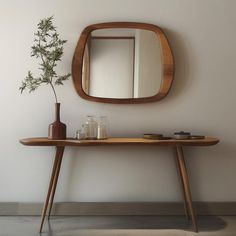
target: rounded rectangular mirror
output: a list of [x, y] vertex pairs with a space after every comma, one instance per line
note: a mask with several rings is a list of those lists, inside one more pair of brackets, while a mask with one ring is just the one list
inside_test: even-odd
[[160, 28], [153, 25], [141, 23], [104, 23], [88, 26], [82, 33], [76, 48], [72, 64], [72, 71], [73, 79], [76, 90], [81, 97], [92, 101], [116, 103], [137, 103], [157, 101], [165, 97], [169, 90], [173, 79], [174, 68], [173, 61], [173, 57], [167, 40]]

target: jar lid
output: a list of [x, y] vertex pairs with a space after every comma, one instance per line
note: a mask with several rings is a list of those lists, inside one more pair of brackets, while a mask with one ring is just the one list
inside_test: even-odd
[[191, 137], [191, 133], [189, 132], [179, 131], [181, 132], [175, 132], [174, 134], [174, 138], [177, 139], [189, 139]]
[[175, 132], [174, 135], [191, 135], [191, 133], [189, 132], [179, 131], [181, 132]]

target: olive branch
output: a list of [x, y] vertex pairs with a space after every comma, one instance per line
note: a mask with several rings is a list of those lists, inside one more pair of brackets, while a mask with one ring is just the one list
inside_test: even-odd
[[35, 91], [40, 85], [44, 84], [49, 85], [52, 89], [55, 98], [56, 104], [58, 101], [57, 96], [55, 88], [55, 85], [63, 85], [64, 80], [68, 80], [71, 75], [70, 73], [63, 75], [58, 75], [55, 70], [58, 61], [60, 61], [63, 54], [63, 45], [68, 41], [60, 39], [55, 27], [52, 22], [53, 16], [43, 19], [38, 23], [38, 31], [34, 34], [35, 38], [34, 40], [35, 44], [31, 48], [31, 57], [39, 58], [41, 62], [39, 64], [40, 76], [36, 77], [33, 75], [31, 71], [28, 71], [28, 74], [23, 81], [19, 89], [23, 94], [23, 91], [27, 89], [31, 92]]

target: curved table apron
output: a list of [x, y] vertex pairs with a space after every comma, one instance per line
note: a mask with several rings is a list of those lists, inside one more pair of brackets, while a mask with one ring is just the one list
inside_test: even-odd
[[47, 210], [48, 210], [48, 219], [50, 216], [54, 198], [59, 175], [63, 156], [64, 150], [66, 146], [95, 146], [118, 145], [147, 145], [164, 146], [173, 147], [175, 150], [176, 165], [179, 176], [181, 186], [183, 195], [185, 212], [187, 219], [191, 218], [193, 226], [194, 231], [198, 233], [198, 229], [196, 217], [192, 202], [192, 198], [190, 189], [190, 185], [183, 150], [183, 146], [208, 146], [217, 144], [220, 141], [217, 138], [207, 137], [203, 139], [199, 139], [177, 140], [173, 139], [161, 140], [154, 140], [139, 138], [111, 138], [104, 140], [78, 140], [70, 138], [63, 140], [51, 140], [47, 138], [41, 137], [43, 138], [28, 138], [20, 140], [23, 145], [32, 146], [56, 146], [56, 152], [48, 189], [41, 217], [41, 220], [39, 232], [42, 232], [43, 225]]

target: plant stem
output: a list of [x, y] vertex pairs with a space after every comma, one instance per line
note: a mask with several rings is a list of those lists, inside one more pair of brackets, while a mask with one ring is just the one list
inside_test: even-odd
[[[41, 52], [40, 51], [40, 56], [43, 63], [45, 63], [45, 61]], [[41, 33], [41, 36], [39, 38], [39, 47], [41, 47], [41, 42], [40, 38], [42, 35]]]
[[[49, 83], [51, 87], [52, 88], [56, 103], [58, 103], [56, 92], [54, 87], [52, 83], [53, 76], [52, 76]], [[44, 64], [45, 62], [45, 61], [43, 57], [42, 53], [40, 53], [41, 60], [42, 60]], [[40, 45], [41, 41], [39, 38], [39, 46], [41, 46], [41, 43]], [[53, 64], [52, 68], [53, 67], [55, 62], [54, 60]]]
[[51, 82], [49, 83], [53, 91], [56, 103], [58, 103], [57, 96], [55, 90], [55, 89], [52, 83]]

